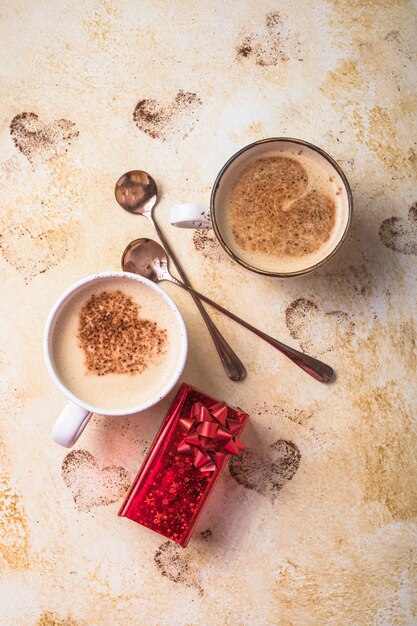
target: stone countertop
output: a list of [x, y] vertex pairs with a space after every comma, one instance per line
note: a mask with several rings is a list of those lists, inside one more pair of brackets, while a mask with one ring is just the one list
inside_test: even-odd
[[[417, 501], [415, 344], [417, 225], [416, 70], [417, 6], [404, 0], [210, 2], [109, 0], [16, 2], [3, 3], [0, 18], [2, 44], [0, 270], [2, 291], [0, 317], [0, 623], [5, 626], [160, 625], [400, 625], [417, 623], [416, 570], [416, 531]], [[274, 336], [329, 362], [338, 372], [335, 384], [322, 386], [243, 329], [213, 312], [213, 317], [250, 372], [244, 384], [227, 380], [201, 318], [187, 294], [166, 286], [184, 313], [191, 344], [184, 380], [251, 413], [245, 438], [249, 450], [230, 464], [206, 508], [186, 551], [117, 515], [123, 495], [138, 470], [173, 394], [157, 407], [136, 417], [95, 418], [71, 452], [52, 443], [50, 429], [65, 400], [46, 375], [41, 348], [43, 325], [51, 304], [68, 285], [86, 274], [119, 267], [120, 253], [132, 238], [153, 235], [147, 221], [123, 212], [114, 201], [113, 184], [124, 171], [140, 168], [151, 172], [163, 191], [157, 214], [196, 286]], [[268, 136], [296, 136], [318, 144], [338, 160], [351, 182], [355, 205], [351, 235], [334, 261], [304, 278], [274, 280], [257, 276], [232, 263], [210, 233], [174, 230], [166, 220], [171, 204], [191, 200], [207, 203], [215, 175], [229, 155], [251, 141]]]

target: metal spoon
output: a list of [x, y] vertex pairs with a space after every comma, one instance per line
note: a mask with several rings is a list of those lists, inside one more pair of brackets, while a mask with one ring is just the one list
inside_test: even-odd
[[[191, 283], [156, 221], [152, 211], [158, 200], [158, 193], [155, 180], [144, 171], [135, 170], [125, 173], [117, 182], [115, 188], [115, 197], [120, 206], [128, 212], [145, 216], [154, 227], [164, 247], [173, 261], [184, 283], [191, 288]], [[194, 301], [202, 316], [209, 331], [228, 377], [235, 381], [243, 380], [247, 374], [244, 366], [210, 318], [199, 299], [192, 294]]]
[[249, 330], [277, 349], [310, 375], [321, 382], [330, 382], [334, 377], [334, 372], [331, 367], [312, 357], [289, 347], [256, 328], [215, 302], [176, 279], [169, 273], [167, 253], [161, 245], [154, 241], [146, 238], [141, 238], [133, 241], [126, 248], [122, 256], [122, 267], [124, 271], [139, 274], [155, 282], [169, 281], [181, 287]]

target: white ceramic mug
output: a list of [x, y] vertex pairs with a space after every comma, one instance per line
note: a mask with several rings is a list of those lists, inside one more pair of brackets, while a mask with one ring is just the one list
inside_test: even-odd
[[[257, 141], [244, 147], [233, 155], [229, 159], [222, 167], [213, 184], [210, 202], [210, 209], [201, 204], [193, 203], [180, 204], [172, 207], [170, 214], [170, 221], [172, 225], [182, 228], [203, 229], [212, 228], [220, 244], [233, 260], [251, 271], [264, 275], [275, 277], [285, 277], [305, 274], [316, 269], [328, 261], [337, 253], [347, 236], [351, 222], [353, 203], [352, 195], [348, 181], [338, 163], [322, 149], [304, 140], [284, 137], [274, 137]], [[294, 271], [281, 270], [273, 271], [257, 267], [243, 259], [236, 251], [231, 242], [225, 234], [221, 224], [221, 216], [224, 212], [230, 190], [236, 179], [247, 165], [257, 159], [265, 157], [286, 154], [288, 150], [303, 151], [319, 162], [323, 172], [334, 180], [334, 186], [340, 188], [340, 195], [337, 199], [338, 204], [344, 205], [345, 209], [338, 212], [338, 217], [334, 235], [327, 250], [323, 245], [323, 255], [315, 262]]]
[[162, 296], [174, 314], [178, 322], [180, 345], [179, 356], [177, 366], [173, 371], [171, 379], [159, 391], [151, 400], [123, 411], [122, 415], [128, 415], [144, 411], [162, 400], [172, 389], [179, 379], [185, 366], [188, 349], [187, 333], [183, 319], [176, 305], [169, 295], [157, 285], [146, 278], [126, 272], [105, 272], [86, 277], [75, 283], [61, 295], [52, 308], [47, 319], [44, 334], [44, 354], [47, 368], [52, 379], [57, 387], [69, 400], [55, 423], [52, 433], [52, 437], [55, 442], [65, 447], [72, 447], [78, 439], [86, 426], [92, 414], [96, 413], [110, 416], [121, 415], [121, 410], [109, 410], [105, 408], [91, 405], [85, 402], [72, 393], [63, 383], [60, 379], [55, 368], [53, 358], [53, 331], [56, 323], [68, 300], [87, 285], [114, 277], [137, 281], [145, 284]]

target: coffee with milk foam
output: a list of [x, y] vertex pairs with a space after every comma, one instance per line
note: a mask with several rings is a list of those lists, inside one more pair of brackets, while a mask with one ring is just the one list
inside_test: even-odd
[[251, 266], [269, 272], [294, 272], [313, 266], [331, 252], [340, 238], [347, 218], [347, 198], [340, 179], [319, 154], [309, 149], [288, 147], [276, 153], [255, 158], [245, 164], [235, 173], [230, 185], [224, 208], [219, 218], [226, 242], [236, 255]]
[[145, 284], [138, 281], [121, 277], [113, 277], [91, 283], [72, 296], [57, 317], [53, 331], [53, 359], [56, 371], [63, 384], [76, 396], [86, 403], [105, 410], [128, 410], [152, 400], [171, 380], [178, 363], [180, 351], [180, 334], [178, 320], [163, 296]]

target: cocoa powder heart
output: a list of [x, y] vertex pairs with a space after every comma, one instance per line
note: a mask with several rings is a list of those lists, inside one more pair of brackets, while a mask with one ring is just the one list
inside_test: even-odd
[[330, 351], [336, 347], [339, 343], [341, 344], [348, 340], [354, 334], [354, 325], [349, 316], [346, 312], [338, 310], [327, 312], [322, 311], [313, 301], [303, 298], [299, 298], [291, 303], [286, 310], [286, 325], [292, 337], [298, 341], [302, 350], [310, 353], [314, 356], [318, 356]]
[[34, 277], [45, 272], [55, 266], [64, 258], [67, 251], [67, 235], [63, 228], [55, 229], [51, 229], [35, 234], [29, 228], [19, 225], [4, 228], [0, 235], [0, 249], [5, 260], [19, 272], [22, 274], [26, 283], [30, 282]]
[[92, 295], [80, 310], [78, 338], [84, 353], [87, 372], [102, 376], [106, 374], [135, 374], [143, 372], [156, 357], [164, 352], [167, 338], [167, 331], [158, 327], [154, 321], [141, 318], [139, 305], [128, 295], [119, 290], [111, 291], [104, 291]]
[[266, 497], [273, 501], [287, 482], [291, 480], [297, 471], [300, 464], [301, 456], [300, 450], [293, 442], [285, 440], [277, 440], [261, 453], [250, 448], [246, 449], [242, 454], [231, 457], [229, 467], [231, 476], [240, 484]]
[[104, 506], [114, 502], [120, 498], [128, 488], [130, 483], [127, 472], [122, 466], [108, 466], [101, 469], [93, 455], [85, 450], [80, 449], [72, 451], [65, 456], [62, 465], [62, 474], [64, 482], [70, 490], [78, 511], [85, 511], [93, 507]]
[[171, 581], [187, 587], [196, 589], [201, 596], [204, 592], [201, 584], [199, 573], [199, 569], [196, 563], [199, 559], [194, 547], [194, 553], [190, 551], [190, 547], [186, 550], [171, 541], [166, 541], [160, 545], [154, 556], [154, 562], [161, 575], [166, 577]]
[[288, 28], [278, 11], [271, 11], [264, 16], [264, 25], [258, 30], [252, 33], [252, 22], [250, 32], [244, 31], [241, 35], [241, 40], [236, 49], [236, 55], [238, 60], [250, 58], [259, 66], [263, 67], [274, 66], [293, 60], [304, 61], [300, 58], [301, 52], [300, 43], [296, 34]]
[[189, 134], [193, 128], [196, 120], [196, 114], [203, 101], [194, 93], [179, 90], [173, 100], [167, 103], [160, 103], [154, 99], [143, 99], [138, 102], [133, 113], [133, 119], [137, 127], [154, 139], [158, 139], [165, 140], [172, 135], [176, 135], [183, 139]]
[[397, 252], [409, 255], [417, 255], [417, 202], [410, 207], [407, 218], [392, 217], [383, 221], [379, 230], [379, 235], [382, 242], [385, 246]]
[[39, 119], [38, 115], [32, 112], [22, 112], [15, 116], [10, 123], [10, 133], [15, 145], [28, 159], [32, 163], [37, 159], [42, 160], [46, 160], [61, 150], [66, 150], [68, 145], [80, 134], [75, 128], [75, 124], [72, 121], [65, 119], [56, 120], [49, 125], [45, 124]]

